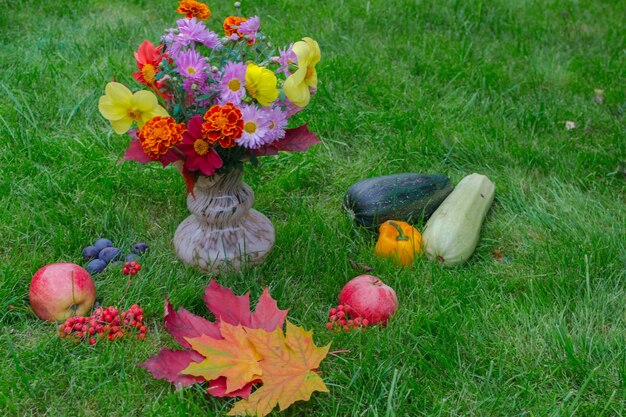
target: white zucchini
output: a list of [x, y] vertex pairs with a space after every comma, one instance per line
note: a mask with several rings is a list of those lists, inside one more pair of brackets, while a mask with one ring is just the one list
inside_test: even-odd
[[426, 255], [431, 259], [436, 260], [446, 266], [453, 266], [465, 262], [472, 254], [477, 246], [483, 221], [493, 201], [495, 192], [495, 186], [486, 176], [474, 173], [463, 178], [452, 192], [437, 209], [428, 221], [426, 225], [422, 236]]

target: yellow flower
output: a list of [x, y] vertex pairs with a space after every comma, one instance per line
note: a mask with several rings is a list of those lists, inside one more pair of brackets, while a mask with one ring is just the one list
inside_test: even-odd
[[298, 70], [285, 80], [283, 88], [287, 98], [300, 107], [304, 107], [310, 102], [310, 87], [317, 88], [317, 74], [314, 66], [320, 61], [321, 54], [318, 42], [306, 36], [303, 40], [295, 43], [292, 48], [298, 59]]
[[99, 102], [99, 110], [103, 117], [110, 121], [114, 131], [119, 134], [127, 132], [133, 122], [137, 122], [139, 129], [149, 120], [156, 116], [160, 116], [165, 117], [169, 116], [166, 110], [158, 104], [156, 96], [151, 92], [144, 90], [133, 93], [125, 86], [116, 82], [109, 82], [105, 88], [105, 95], [100, 97]]
[[245, 78], [246, 84], [245, 86], [250, 96], [256, 99], [262, 106], [269, 106], [278, 96], [277, 79], [274, 73], [270, 70], [266, 68], [258, 66], [253, 63], [248, 63]]

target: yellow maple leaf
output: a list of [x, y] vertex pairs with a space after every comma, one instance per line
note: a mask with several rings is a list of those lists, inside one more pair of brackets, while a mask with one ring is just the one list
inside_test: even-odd
[[250, 341], [256, 350], [263, 358], [260, 364], [262, 371], [262, 386], [255, 391], [248, 399], [241, 400], [235, 404], [228, 414], [232, 416], [253, 416], [262, 417], [270, 413], [275, 406], [279, 405], [281, 412], [296, 401], [302, 400], [307, 401], [314, 391], [328, 392], [326, 385], [315, 371], [328, 353], [330, 344], [324, 347], [318, 347], [314, 344], [311, 331], [305, 331], [302, 327], [296, 326], [286, 321], [286, 337], [280, 328], [272, 332], [268, 332], [262, 329], [246, 329]]
[[185, 338], [194, 350], [204, 356], [205, 360], [199, 363], [193, 362], [180, 373], [203, 377], [207, 380], [213, 380], [222, 376], [226, 378], [226, 394], [240, 389], [250, 382], [259, 378], [262, 372], [259, 362], [263, 357], [258, 353], [250, 342], [247, 334], [250, 330], [239, 325], [234, 326], [222, 321], [219, 328], [224, 339], [218, 340], [206, 335], [194, 338]]

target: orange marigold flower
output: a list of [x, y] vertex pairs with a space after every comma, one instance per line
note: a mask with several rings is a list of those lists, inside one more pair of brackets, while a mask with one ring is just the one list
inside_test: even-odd
[[245, 17], [229, 16], [224, 21], [223, 25], [224, 31], [227, 37], [229, 37], [235, 33], [241, 37], [241, 35], [238, 30], [240, 25], [247, 20]]
[[202, 128], [203, 135], [211, 146], [219, 142], [221, 148], [230, 148], [236, 145], [235, 140], [242, 136], [244, 125], [241, 110], [229, 102], [223, 106], [216, 105], [211, 107], [205, 114], [203, 118], [204, 122]]
[[177, 7], [177, 12], [184, 15], [187, 19], [191, 19], [194, 17], [200, 20], [205, 20], [211, 17], [211, 11], [208, 6], [200, 2], [193, 0], [181, 0], [178, 9]]
[[183, 123], [176, 123], [173, 117], [166, 117], [156, 116], [148, 121], [139, 131], [137, 135], [144, 151], [151, 159], [158, 159], [165, 154], [175, 146], [183, 141], [183, 134], [186, 130], [186, 125]]

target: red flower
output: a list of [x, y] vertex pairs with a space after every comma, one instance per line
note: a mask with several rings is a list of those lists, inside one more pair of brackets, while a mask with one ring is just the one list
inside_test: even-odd
[[162, 52], [163, 44], [155, 48], [151, 42], [146, 40], [139, 47], [138, 51], [134, 53], [134, 54], [139, 71], [132, 73], [133, 77], [139, 82], [148, 86], [157, 94], [163, 97], [165, 95], [160, 91], [163, 87], [163, 84], [155, 78], [160, 71], [159, 65], [164, 58], [170, 61], [170, 59], [167, 54]]
[[203, 120], [201, 116], [197, 115], [191, 118], [187, 125], [187, 131], [183, 133], [183, 143], [176, 147], [187, 156], [184, 166], [188, 171], [198, 171], [207, 176], [213, 175], [215, 171], [223, 166], [223, 162], [219, 155], [211, 146], [204, 136], [202, 126]]

